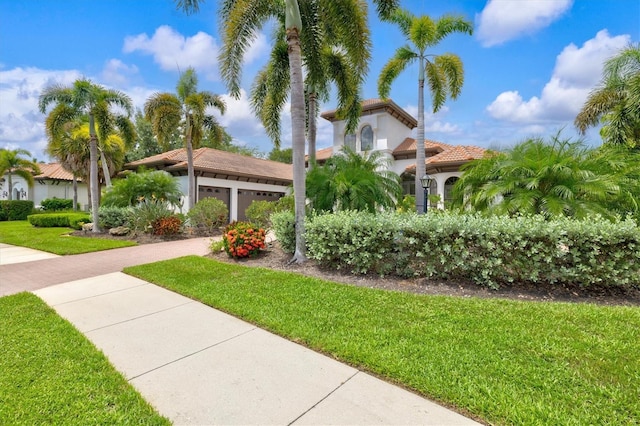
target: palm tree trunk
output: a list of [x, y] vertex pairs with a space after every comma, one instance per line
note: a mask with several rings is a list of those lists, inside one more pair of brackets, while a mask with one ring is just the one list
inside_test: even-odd
[[10, 169], [8, 175], [7, 173], [8, 185], [8, 200], [11, 201], [12, 199], [13, 186], [12, 181], [12, 176], [11, 171]]
[[[186, 142], [187, 165], [188, 167], [188, 209], [191, 210], [195, 204], [195, 181], [194, 172], [193, 153], [193, 149], [191, 137], [191, 131], [189, 127], [187, 131]], [[187, 121], [187, 126], [190, 126], [188, 119]]]
[[99, 220], [98, 212], [99, 208], [99, 192], [98, 169], [98, 153], [97, 140], [95, 128], [95, 124], [93, 114], [89, 114], [90, 140], [90, 182], [91, 204], [91, 211], [93, 224], [92, 229], [92, 233], [99, 233], [100, 231], [98, 220]]
[[78, 210], [77, 199], [78, 199], [77, 194], [78, 187], [77, 184], [77, 178], [75, 174], [74, 172], [72, 180], [73, 190], [73, 210], [76, 211]]
[[309, 96], [308, 103], [309, 101], [308, 116], [308, 153], [309, 163], [308, 169], [311, 170], [315, 167], [316, 163], [316, 137], [317, 133], [316, 120], [316, 94], [314, 89], [309, 92]]
[[415, 173], [416, 210], [418, 214], [424, 213], [427, 200], [425, 198], [425, 193], [420, 180], [425, 173], [426, 169], [425, 162], [425, 134], [424, 111], [424, 60], [421, 55], [419, 63], [419, 78], [418, 117], [418, 122], [416, 144], [416, 175]]
[[301, 263], [307, 260], [306, 255], [305, 228], [305, 210], [306, 197], [304, 152], [305, 154], [305, 116], [304, 93], [301, 60], [301, 50], [298, 30], [295, 26], [286, 30], [290, 70], [291, 92], [292, 145], [293, 157], [293, 182], [295, 206], [295, 222], [296, 244], [294, 255], [290, 262]]
[[106, 160], [104, 153], [100, 148], [100, 158], [101, 164], [106, 186], [111, 187], [112, 186], [111, 182], [110, 173]]

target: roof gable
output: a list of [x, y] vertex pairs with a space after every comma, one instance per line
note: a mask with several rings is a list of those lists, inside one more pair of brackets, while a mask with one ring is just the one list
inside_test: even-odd
[[[417, 120], [394, 102], [392, 100], [368, 99], [361, 102], [362, 109], [361, 116], [381, 113], [385, 113], [390, 115], [410, 129], [417, 127]], [[337, 109], [322, 112], [321, 117], [331, 122], [342, 121], [342, 118], [337, 117]]]

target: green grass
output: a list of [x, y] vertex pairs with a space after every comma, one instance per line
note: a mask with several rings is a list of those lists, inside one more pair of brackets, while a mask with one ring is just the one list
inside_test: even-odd
[[35, 295], [27, 292], [0, 298], [0, 424], [5, 425], [69, 425], [122, 425], [126, 424], [169, 425], [169, 421], [157, 413], [111, 365], [103, 354], [99, 351], [77, 330]]
[[4, 243], [19, 246], [40, 250], [60, 255], [69, 255], [99, 251], [136, 245], [136, 243], [131, 241], [68, 236], [74, 230], [70, 228], [43, 228], [33, 227], [28, 221], [6, 221], [0, 223], [0, 243]]
[[128, 273], [160, 285], [242, 318], [290, 339], [403, 385], [472, 416], [494, 424], [628, 425], [640, 423], [640, 310], [633, 307], [611, 307], [586, 304], [549, 303], [418, 295], [356, 287], [323, 281], [291, 273], [228, 264], [205, 258], [192, 256], [125, 269]]

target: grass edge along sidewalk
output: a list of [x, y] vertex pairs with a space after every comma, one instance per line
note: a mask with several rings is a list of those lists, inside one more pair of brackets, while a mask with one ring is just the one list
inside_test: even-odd
[[408, 388], [472, 417], [494, 424], [635, 424], [640, 421], [640, 407], [637, 390], [640, 385], [640, 309], [636, 307], [605, 306], [551, 302], [531, 302], [421, 295], [364, 288], [329, 282], [293, 273], [224, 263], [196, 256], [187, 257], [127, 268], [125, 272], [207, 304], [287, 338]]
[[0, 222], [0, 243], [2, 243], [30, 248], [60, 255], [71, 255], [92, 252], [137, 245], [135, 242], [126, 240], [116, 240], [97, 238], [74, 237], [74, 236], [67, 235], [75, 230], [68, 228], [40, 228], [32, 226], [28, 221], [10, 221], [8, 222]]
[[27, 292], [0, 298], [0, 389], [0, 424], [15, 425], [54, 424], [111, 424], [170, 425], [169, 420], [158, 414], [110, 363], [104, 355], [77, 330], [35, 295]]

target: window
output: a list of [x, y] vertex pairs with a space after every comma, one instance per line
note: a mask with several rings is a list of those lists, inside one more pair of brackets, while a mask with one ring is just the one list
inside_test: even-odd
[[356, 135], [351, 133], [352, 134], [346, 134], [344, 138], [344, 145], [348, 147], [354, 151], [356, 150]]
[[455, 184], [458, 180], [460, 178], [456, 177], [450, 177], [445, 181], [444, 194], [444, 199], [445, 205], [447, 205], [451, 202], [452, 198], [452, 191]]
[[362, 128], [361, 133], [361, 151], [371, 151], [373, 148], [373, 131], [371, 127], [372, 126], [367, 125]]

